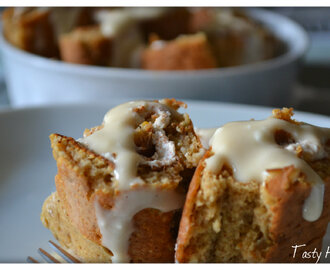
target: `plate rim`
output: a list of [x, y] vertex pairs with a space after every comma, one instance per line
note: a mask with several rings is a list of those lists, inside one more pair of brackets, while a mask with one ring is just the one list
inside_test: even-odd
[[[78, 108], [89, 107], [93, 107], [104, 106], [109, 105], [109, 109], [114, 108], [115, 104], [119, 105], [125, 102], [141, 100], [146, 100], [148, 99], [124, 98], [116, 98], [111, 100], [105, 101], [99, 101], [91, 103], [86, 102], [68, 103], [58, 103], [35, 105], [29, 105], [22, 107], [0, 107], [0, 116], [2, 117], [3, 115], [15, 113], [51, 109], [66, 109], [70, 107]], [[187, 104], [188, 110], [191, 106], [219, 106], [231, 109], [256, 110], [258, 111], [255, 113], [264, 113], [268, 110], [270, 116], [273, 109], [280, 108], [280, 106], [268, 106], [247, 104], [227, 102], [215, 101], [194, 100], [190, 99], [178, 99], [182, 101]], [[329, 121], [329, 129], [330, 127], [330, 116], [320, 114], [311, 112], [307, 112], [294, 109], [294, 115], [300, 117], [306, 117], [317, 118], [323, 121]], [[281, 108], [286, 107], [295, 107], [293, 106], [281, 106]]]

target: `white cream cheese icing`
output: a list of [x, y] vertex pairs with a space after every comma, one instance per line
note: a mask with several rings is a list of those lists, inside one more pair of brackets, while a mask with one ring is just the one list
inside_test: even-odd
[[215, 10], [216, 14], [216, 25], [222, 27], [227, 27], [233, 30], [238, 31], [243, 31], [248, 30], [250, 25], [243, 19], [235, 15], [232, 8], [220, 8]]
[[209, 144], [211, 139], [215, 132], [218, 128], [211, 128], [207, 129], [195, 128], [196, 135], [200, 138], [202, 144], [205, 149], [208, 149], [210, 145]]
[[150, 49], [151, 48], [155, 50], [159, 50], [162, 49], [166, 46], [167, 42], [162, 40], [157, 40], [153, 41], [150, 45]]
[[96, 201], [95, 206], [96, 214], [100, 231], [102, 235], [102, 244], [111, 250], [114, 256], [112, 258], [112, 262], [129, 262], [130, 258], [128, 254], [129, 241], [130, 237], [134, 230], [132, 219], [136, 213], [144, 209], [149, 208], [157, 209], [163, 212], [168, 212], [173, 210], [182, 208], [184, 203], [185, 198], [183, 194], [180, 194], [172, 190], [160, 190], [149, 188], [143, 188], [142, 188], [125, 192], [124, 192], [117, 197], [114, 204], [114, 208], [110, 210], [104, 210]]
[[[174, 143], [168, 140], [164, 133], [163, 129], [170, 123], [170, 117], [175, 111], [160, 103], [147, 101], [136, 101], [123, 104], [112, 109], [105, 115], [103, 123], [103, 128], [84, 138], [77, 140], [95, 152], [113, 161], [115, 165], [115, 175], [118, 185], [118, 190], [127, 190], [137, 183], [144, 183], [137, 176], [137, 166], [142, 163], [150, 165], [164, 161], [169, 165], [175, 161], [175, 150]], [[145, 120], [142, 116], [133, 109], [145, 107], [147, 113], [153, 112], [158, 115], [153, 124], [154, 133], [153, 136], [153, 141], [156, 147], [155, 160], [150, 161], [137, 153], [134, 141], [134, 136], [135, 128]]]
[[100, 23], [100, 27], [101, 31], [104, 36], [112, 39], [112, 55], [111, 66], [121, 67], [125, 67], [138, 68], [141, 63], [141, 54], [145, 46], [143, 40], [142, 36], [139, 30], [137, 25], [134, 23], [135, 19], [123, 7], [122, 9], [104, 10], [97, 12], [95, 16], [97, 21]]
[[[226, 162], [232, 166], [234, 175], [237, 181], [246, 182], [252, 180], [256, 180], [262, 182], [266, 181], [268, 174], [266, 170], [286, 167], [292, 165], [300, 170], [305, 174], [307, 179], [312, 185], [312, 190], [310, 195], [306, 200], [303, 209], [303, 216], [306, 221], [314, 221], [318, 219], [322, 212], [323, 206], [324, 186], [323, 181], [317, 173], [302, 159], [298, 158], [294, 150], [296, 145], [299, 144], [303, 150], [313, 154], [314, 159], [326, 157], [327, 153], [323, 150], [326, 140], [330, 138], [330, 128], [321, 128], [302, 123], [298, 125], [282, 120], [271, 117], [265, 120], [259, 121], [255, 121], [237, 122], [229, 123], [218, 129], [216, 131], [210, 142], [214, 155], [206, 160], [206, 169], [218, 173]], [[291, 134], [296, 142], [285, 147], [278, 145], [275, 140], [274, 134], [276, 130], [283, 130]]]
[[98, 12], [97, 12], [95, 16], [97, 21], [100, 23], [101, 31], [104, 35], [108, 37], [112, 37], [117, 34], [121, 32], [130, 25], [131, 25], [133, 21], [130, 15], [122, 9], [116, 9], [112, 10], [102, 10]]
[[126, 7], [128, 8], [123, 8], [108, 10], [102, 10], [98, 11], [95, 15], [96, 20], [101, 24], [101, 31], [105, 36], [112, 37], [116, 35], [133, 22], [146, 19], [151, 19], [156, 18], [161, 16], [168, 11], [168, 8], [162, 7], [136, 7], [132, 8]]
[[[170, 124], [171, 115], [178, 113], [164, 104], [148, 101], [137, 101], [123, 104], [111, 110], [104, 116], [103, 127], [92, 134], [79, 140], [78, 141], [90, 149], [112, 161], [115, 165], [114, 173], [116, 181], [118, 195], [115, 199], [114, 207], [109, 210], [102, 208], [96, 199], [95, 204], [96, 215], [102, 238], [102, 244], [111, 250], [113, 254], [112, 262], [129, 262], [128, 248], [130, 235], [134, 230], [132, 220], [135, 214], [146, 208], [153, 208], [166, 212], [182, 208], [184, 201], [184, 195], [180, 194], [173, 190], [157, 189], [146, 185], [143, 180], [137, 176], [137, 169], [139, 164], [147, 164], [151, 167], [156, 167], [164, 165], [170, 165], [177, 161], [174, 142], [170, 141], [163, 130]], [[151, 113], [157, 116], [152, 125], [153, 131], [152, 140], [156, 150], [151, 158], [147, 158], [137, 153], [134, 137], [135, 129], [145, 120], [146, 116]]]

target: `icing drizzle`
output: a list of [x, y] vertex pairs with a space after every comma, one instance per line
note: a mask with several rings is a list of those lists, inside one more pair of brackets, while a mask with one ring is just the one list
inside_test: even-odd
[[[129, 239], [131, 234], [134, 230], [132, 219], [136, 213], [146, 208], [153, 208], [165, 212], [182, 208], [184, 201], [184, 195], [170, 189], [158, 189], [151, 186], [147, 186], [144, 181], [137, 176], [137, 169], [139, 164], [146, 164], [152, 167], [157, 167], [163, 164], [170, 165], [176, 161], [175, 144], [165, 136], [164, 128], [170, 124], [171, 115], [176, 114], [176, 111], [163, 104], [149, 101], [137, 101], [123, 104], [111, 110], [105, 115], [102, 128], [88, 136], [78, 140], [81, 143], [90, 149], [110, 160], [115, 164], [114, 172], [116, 184], [116, 195], [113, 208], [109, 210], [105, 209], [99, 204], [98, 200], [95, 201], [95, 209], [97, 220], [102, 236], [102, 244], [113, 252], [112, 262], [129, 262], [130, 260], [128, 253]], [[152, 125], [154, 131], [152, 139], [156, 149], [155, 153], [151, 159], [138, 154], [134, 140], [134, 134], [137, 127], [145, 121], [146, 115], [151, 113], [157, 115]]]
[[[303, 207], [303, 216], [306, 221], [315, 221], [320, 217], [323, 207], [324, 185], [320, 176], [302, 159], [298, 157], [296, 153], [297, 147], [301, 147], [304, 153], [308, 153], [313, 159], [321, 159], [329, 156], [324, 147], [326, 140], [330, 138], [330, 129], [317, 127], [303, 123], [299, 124], [294, 124], [287, 121], [271, 117], [265, 120], [259, 121], [233, 122], [229, 123], [218, 129], [217, 129], [210, 142], [214, 155], [206, 160], [206, 169], [218, 173], [226, 162], [232, 166], [236, 181], [245, 182], [252, 180], [256, 180], [263, 183], [267, 178], [268, 174], [268, 170], [273, 169], [286, 167], [292, 165], [304, 173], [308, 182], [312, 184], [312, 190]], [[276, 143], [274, 135], [277, 130], [283, 130], [292, 135], [295, 142], [282, 147]]]

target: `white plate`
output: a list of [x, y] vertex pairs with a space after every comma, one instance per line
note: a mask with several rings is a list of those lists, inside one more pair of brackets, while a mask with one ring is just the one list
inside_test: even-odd
[[[66, 105], [5, 111], [0, 111], [0, 262], [25, 262], [27, 255], [38, 257], [37, 248], [43, 247], [49, 250], [47, 241], [53, 238], [50, 232], [42, 226], [39, 217], [43, 201], [54, 189], [54, 177], [56, 173], [56, 165], [52, 155], [48, 136], [55, 132], [78, 138], [80, 137], [85, 128], [91, 127], [100, 124], [108, 109], [119, 103], [114, 101], [106, 104], [90, 105]], [[271, 109], [259, 107], [217, 103], [188, 101], [188, 111], [196, 126], [202, 128], [219, 126], [229, 121], [239, 120], [260, 119], [265, 118], [271, 114]], [[296, 113], [296, 119], [326, 127], [330, 127], [330, 118], [323, 116], [304, 113]], [[330, 245], [329, 237], [324, 243]]]

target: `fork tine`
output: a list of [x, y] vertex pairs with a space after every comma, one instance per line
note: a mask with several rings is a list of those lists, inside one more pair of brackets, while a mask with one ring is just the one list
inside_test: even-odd
[[38, 251], [42, 257], [47, 261], [45, 262], [52, 263], [61, 263], [51, 255], [41, 248], [39, 248]]
[[52, 248], [64, 259], [68, 262], [71, 263], [81, 263], [80, 261], [66, 251], [58, 245], [52, 241], [50, 239], [49, 243], [51, 247]]
[[40, 263], [38, 261], [33, 258], [29, 256], [27, 258], [27, 262], [32, 263]]

